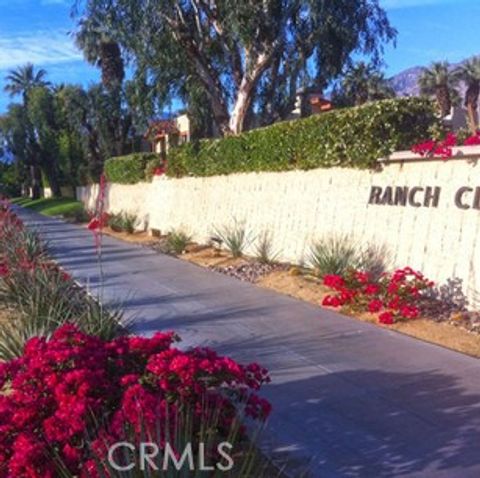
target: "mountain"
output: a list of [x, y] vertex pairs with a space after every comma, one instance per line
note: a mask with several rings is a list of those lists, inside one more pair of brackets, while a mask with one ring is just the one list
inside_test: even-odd
[[389, 80], [391, 84], [398, 96], [415, 96], [419, 95], [420, 91], [418, 85], [418, 80], [422, 72], [422, 67], [417, 66], [405, 70], [396, 75]]
[[[405, 70], [394, 76], [389, 80], [391, 84], [398, 96], [417, 96], [420, 92], [418, 85], [418, 81], [424, 67], [416, 66]], [[459, 92], [462, 98], [467, 88], [464, 83], [460, 83], [459, 88]], [[467, 62], [470, 58], [464, 60], [461, 62], [451, 65], [451, 69], [454, 69]]]

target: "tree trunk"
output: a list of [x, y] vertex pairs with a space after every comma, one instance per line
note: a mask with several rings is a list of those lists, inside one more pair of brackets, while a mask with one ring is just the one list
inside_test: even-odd
[[83, 125], [87, 131], [88, 137], [88, 174], [91, 180], [97, 183], [103, 171], [103, 160], [100, 151], [98, 133], [96, 129], [92, 127], [92, 125], [85, 120]]
[[57, 173], [51, 165], [44, 167], [43, 171], [48, 181], [51, 192], [53, 197], [57, 198], [61, 197], [61, 188], [58, 180], [58, 176]]
[[255, 91], [258, 82], [261, 76], [268, 66], [272, 56], [271, 52], [268, 54], [260, 54], [257, 58], [250, 73], [248, 72], [249, 68], [247, 66], [247, 71], [241, 81], [237, 94], [235, 103], [230, 117], [229, 126], [230, 131], [234, 134], [240, 134], [245, 129], [245, 122]]
[[33, 164], [30, 168], [31, 180], [31, 197], [33, 200], [40, 199], [41, 195], [41, 171], [39, 167], [37, 165]]
[[230, 131], [234, 134], [240, 134], [244, 130], [244, 126], [245, 120], [251, 101], [251, 95], [252, 87], [251, 82], [245, 81], [242, 80], [237, 96], [237, 98], [230, 118], [229, 127]]
[[437, 100], [442, 118], [448, 116], [451, 112], [452, 105], [451, 100], [450, 93], [447, 85], [441, 85], [436, 88], [436, 94]]
[[197, 75], [198, 79], [205, 88], [206, 98], [209, 101], [215, 122], [221, 135], [225, 136], [231, 133], [229, 126], [229, 117], [227, 101], [224, 96], [224, 91], [218, 75], [208, 63], [200, 49], [192, 39], [183, 35], [176, 31], [174, 34], [178, 42], [183, 45], [186, 53], [194, 67], [192, 73]]
[[465, 100], [465, 105], [467, 109], [467, 114], [469, 127], [472, 135], [476, 135], [478, 128], [478, 103], [480, 92], [480, 82], [477, 82], [470, 84], [467, 90]]

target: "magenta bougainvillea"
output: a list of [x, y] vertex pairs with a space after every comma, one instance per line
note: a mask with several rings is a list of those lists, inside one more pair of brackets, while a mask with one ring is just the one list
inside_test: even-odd
[[390, 325], [398, 321], [416, 319], [419, 315], [418, 303], [422, 293], [434, 286], [433, 282], [428, 280], [420, 273], [409, 267], [397, 270], [391, 274], [384, 274], [377, 281], [364, 272], [352, 270], [343, 276], [333, 275], [326, 275], [323, 281], [325, 286], [335, 291], [335, 294], [327, 295], [323, 301], [323, 305], [336, 308], [345, 307], [357, 312], [369, 312], [376, 315], [380, 323]]
[[[157, 333], [153, 338], [121, 337], [108, 342], [83, 333], [71, 325], [65, 325], [58, 329], [50, 339], [34, 338], [27, 343], [22, 357], [0, 365], [0, 477], [33, 478], [52, 478], [58, 476], [56, 462], [61, 461], [72, 476], [97, 477], [98, 458], [103, 459], [107, 446], [124, 438], [126, 427], [144, 439], [155, 433], [159, 422], [164, 423], [166, 414], [172, 414], [169, 423], [174, 423], [176, 406], [188, 406], [192, 410], [200, 428], [206, 399], [219, 410], [218, 428], [226, 430], [236, 415], [236, 404], [243, 400], [246, 405], [246, 414], [256, 420], [263, 420], [270, 412], [270, 404], [256, 394], [261, 385], [269, 381], [268, 372], [256, 363], [244, 366], [205, 347], [182, 351], [172, 346], [178, 340], [174, 333]], [[85, 444], [87, 435], [91, 445]]]
[[[453, 147], [460, 146], [460, 141], [455, 133], [449, 132], [443, 140], [430, 140], [414, 145], [411, 149], [413, 153], [418, 154], [423, 157], [440, 157], [446, 160], [453, 156]], [[480, 131], [469, 137], [463, 142], [463, 146], [471, 146], [480, 145]]]
[[48, 273], [59, 275], [64, 281], [71, 280], [70, 275], [60, 269], [57, 264], [52, 261], [37, 248], [29, 248], [24, 239], [25, 230], [25, 226], [22, 221], [16, 214], [12, 212], [10, 205], [7, 201], [2, 201], [0, 207], [0, 279], [7, 282], [15, 276], [14, 280], [18, 280], [18, 276], [22, 274], [32, 274], [39, 270]]

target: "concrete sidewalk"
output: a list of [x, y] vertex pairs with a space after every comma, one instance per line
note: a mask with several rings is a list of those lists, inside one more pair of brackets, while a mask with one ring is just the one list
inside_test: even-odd
[[[293, 476], [308, 467], [313, 477], [441, 477], [464, 478], [480, 476], [480, 361], [475, 359], [325, 310], [152, 251], [105, 236], [103, 251], [105, 278], [103, 293], [106, 301], [122, 301], [127, 315], [135, 317], [134, 332], [148, 335], [158, 330], [176, 330], [184, 340], [184, 346], [204, 345], [242, 361], [257, 361], [271, 371], [273, 383], [265, 388], [265, 396], [272, 401], [274, 409], [266, 439], [267, 445], [289, 461]], [[97, 290], [100, 286], [93, 237], [88, 230], [22, 210], [16, 210], [29, 225], [38, 229], [49, 242], [54, 256], [78, 280]]]

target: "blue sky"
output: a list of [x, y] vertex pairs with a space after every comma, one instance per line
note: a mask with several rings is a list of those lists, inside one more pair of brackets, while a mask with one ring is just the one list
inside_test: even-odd
[[[10, 100], [3, 91], [3, 79], [7, 71], [16, 66], [30, 61], [48, 71], [50, 81], [78, 83], [85, 85], [100, 78], [98, 72], [82, 60], [82, 56], [74, 47], [68, 33], [74, 27], [70, 15], [71, 0], [0, 0], [0, 112], [4, 111]], [[479, 34], [480, 4], [479, 0], [380, 0], [381, 4], [387, 9], [391, 22], [399, 31], [396, 50], [392, 46], [386, 49], [385, 59], [388, 74], [392, 75], [408, 67], [427, 64], [435, 60], [448, 60], [454, 62], [476, 54], [480, 54]]]

